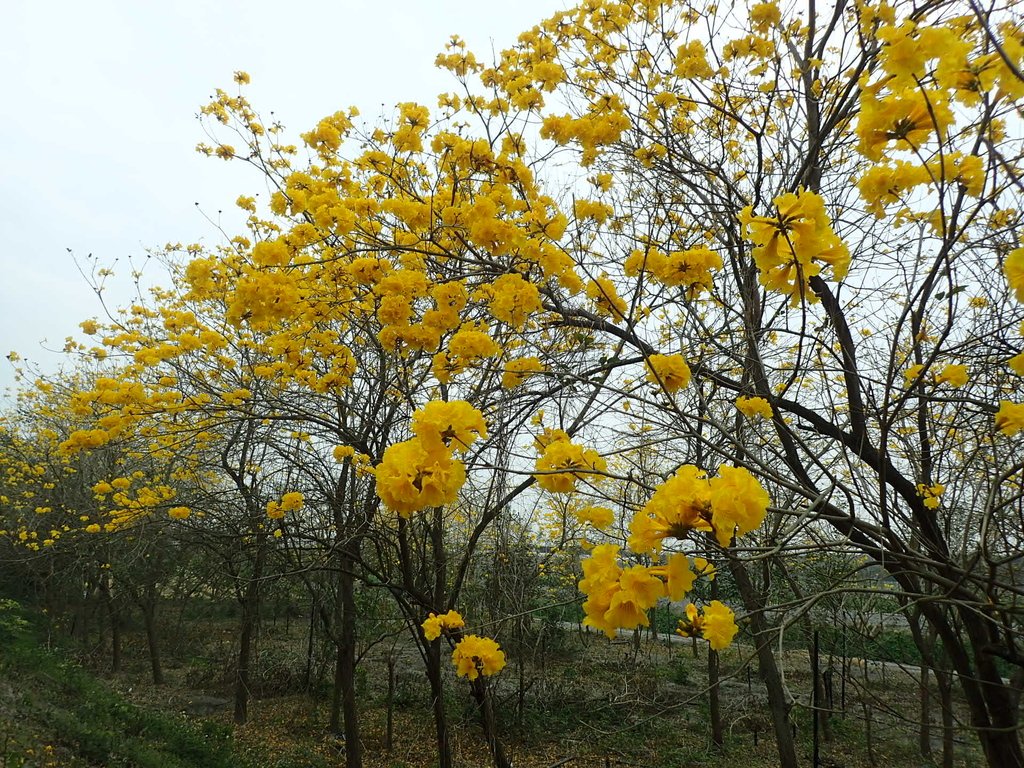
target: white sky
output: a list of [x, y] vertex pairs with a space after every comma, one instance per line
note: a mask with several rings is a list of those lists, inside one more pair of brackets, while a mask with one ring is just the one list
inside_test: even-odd
[[[451, 34], [461, 35], [482, 60], [512, 43], [518, 34], [567, 4], [562, 0], [480, 0], [311, 0], [291, 7], [281, 0], [26, 0], [0, 3], [0, 243], [0, 358], [12, 350], [51, 373], [62, 359], [44, 348], [60, 349], [82, 320], [102, 314], [99, 302], [77, 270], [67, 248], [82, 260], [90, 253], [125, 277], [129, 255], [137, 259], [168, 242], [216, 241], [219, 235], [195, 205], [211, 216], [230, 210], [237, 195], [262, 190], [259, 179], [236, 164], [200, 157], [193, 147], [205, 138], [194, 115], [217, 86], [233, 91], [232, 72], [243, 69], [253, 77], [245, 92], [265, 121], [272, 110], [294, 140], [323, 116], [355, 104], [369, 120], [401, 101], [418, 101], [434, 107], [436, 94], [456, 89], [448, 75], [433, 68], [433, 60]], [[107, 301], [114, 307], [131, 303], [130, 282], [126, 279], [109, 285]], [[0, 359], [0, 391], [14, 383], [11, 365]]]

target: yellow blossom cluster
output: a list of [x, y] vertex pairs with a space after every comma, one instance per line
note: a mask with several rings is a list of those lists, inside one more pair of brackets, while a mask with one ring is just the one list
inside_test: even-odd
[[452, 661], [456, 668], [456, 674], [471, 681], [475, 680], [481, 676], [489, 677], [498, 674], [506, 665], [505, 655], [496, 641], [488, 637], [482, 637], [470, 634], [463, 637], [454, 648], [452, 655]]
[[657, 281], [667, 286], [678, 286], [684, 289], [687, 297], [691, 299], [712, 288], [714, 273], [722, 268], [721, 257], [714, 251], [706, 247], [698, 247], [666, 253], [654, 248], [631, 251], [624, 264], [624, 271], [627, 276], [647, 274]]
[[630, 629], [649, 625], [648, 611], [663, 597], [679, 602], [692, 588], [698, 574], [714, 579], [714, 570], [704, 558], [689, 559], [684, 553], [672, 553], [663, 564], [653, 566], [633, 565], [625, 568], [620, 564], [619, 547], [613, 544], [599, 544], [592, 549], [589, 557], [582, 561], [583, 577], [578, 588], [588, 596], [583, 606], [586, 615], [583, 623], [602, 631], [609, 637], [613, 637], [618, 629]]
[[738, 630], [733, 611], [720, 601], [714, 600], [700, 611], [692, 602], [685, 607], [685, 618], [679, 620], [676, 633], [684, 637], [702, 637], [708, 641], [710, 646], [713, 650], [721, 650], [729, 646]]
[[539, 291], [536, 285], [517, 274], [504, 274], [486, 286], [481, 290], [489, 300], [489, 309], [494, 318], [515, 328], [521, 330], [529, 319], [542, 310]]
[[440, 615], [433, 612], [429, 614], [428, 618], [423, 621], [421, 625], [426, 640], [431, 641], [435, 640], [444, 632], [460, 629], [466, 625], [463, 618], [456, 610], [450, 610], [446, 613]]
[[473, 681], [482, 676], [487, 677], [498, 674], [506, 665], [505, 655], [496, 641], [491, 638], [472, 634], [463, 635], [461, 631], [465, 624], [464, 618], [455, 609], [443, 614], [431, 612], [421, 625], [425, 640], [432, 642], [444, 634], [455, 640], [455, 644], [451, 658], [457, 675]]
[[917, 493], [924, 501], [924, 506], [930, 509], [937, 509], [940, 505], [940, 498], [945, 491], [945, 485], [938, 483], [929, 485], [924, 483], [919, 483], [916, 487]]
[[850, 261], [849, 251], [833, 230], [821, 196], [813, 192], [801, 189], [794, 193], [786, 193], [773, 200], [774, 214], [755, 217], [750, 206], [743, 209], [739, 216], [745, 239], [753, 245], [753, 257], [758, 268], [760, 281], [768, 290], [777, 291], [791, 297], [791, 305], [796, 306], [806, 297], [812, 302], [818, 299], [809, 290], [809, 279], [822, 273], [824, 267], [830, 268], [832, 280], [841, 281], [846, 275]]
[[545, 371], [546, 367], [535, 355], [521, 358], [512, 359], [505, 363], [501, 383], [504, 388], [511, 389], [522, 384], [531, 376]]
[[609, 527], [614, 521], [615, 516], [613, 510], [607, 507], [599, 506], [588, 506], [580, 508], [576, 508], [572, 510], [573, 515], [582, 523], [588, 524], [598, 529], [603, 529]]
[[735, 402], [736, 407], [747, 419], [753, 419], [759, 416], [770, 421], [773, 417], [773, 411], [768, 401], [761, 397], [754, 397], [738, 396]]
[[594, 481], [607, 470], [606, 462], [595, 450], [589, 449], [572, 442], [565, 433], [561, 433], [548, 440], [538, 441], [541, 454], [535, 465], [537, 483], [545, 490], [555, 493], [570, 493], [575, 490], [577, 481], [582, 480]]
[[268, 501], [266, 513], [270, 519], [281, 519], [285, 517], [286, 513], [300, 511], [304, 505], [304, 495], [300, 492], [288, 492], [283, 495], [279, 501]]
[[466, 478], [465, 467], [462, 461], [454, 457], [455, 452], [464, 452], [478, 437], [487, 438], [486, 425], [480, 412], [464, 401], [432, 401], [413, 415], [413, 438], [390, 446], [385, 450], [381, 463], [376, 468], [376, 492], [385, 505], [405, 517], [428, 507], [440, 506], [454, 501]]
[[665, 538], [683, 539], [693, 531], [713, 532], [721, 546], [729, 546], [734, 535], [742, 535], [759, 527], [764, 519], [770, 500], [767, 493], [749, 470], [739, 467], [720, 466], [716, 477], [709, 479], [703, 471], [693, 465], [682, 465], [673, 476], [658, 486], [646, 504], [636, 512], [630, 525], [629, 548], [637, 553], [660, 553]]
[[1016, 404], [1008, 400], [1000, 400], [1000, 406], [995, 417], [995, 427], [1005, 435], [1012, 437], [1024, 428], [1024, 403]]
[[690, 368], [681, 355], [663, 355], [658, 354], [650, 356], [647, 360], [647, 380], [670, 393], [675, 392], [689, 385], [691, 374]]

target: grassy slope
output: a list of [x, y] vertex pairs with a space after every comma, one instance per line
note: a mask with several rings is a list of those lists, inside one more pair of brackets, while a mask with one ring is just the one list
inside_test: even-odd
[[8, 768], [63, 766], [81, 768], [92, 766], [118, 766], [144, 768], [246, 768], [249, 764], [234, 751], [229, 728], [212, 723], [195, 724], [174, 715], [147, 710], [127, 701], [73, 663], [40, 646], [33, 628], [15, 602], [0, 599], [0, 764]]

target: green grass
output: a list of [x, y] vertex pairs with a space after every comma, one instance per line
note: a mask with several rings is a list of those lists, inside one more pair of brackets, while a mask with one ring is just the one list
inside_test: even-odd
[[230, 729], [210, 722], [194, 723], [176, 715], [144, 709], [124, 699], [74, 663], [41, 646], [30, 622], [16, 602], [0, 599], [0, 690], [6, 695], [0, 696], [0, 763], [7, 768], [35, 766], [114, 766], [132, 768], [244, 768], [251, 764], [235, 753]]

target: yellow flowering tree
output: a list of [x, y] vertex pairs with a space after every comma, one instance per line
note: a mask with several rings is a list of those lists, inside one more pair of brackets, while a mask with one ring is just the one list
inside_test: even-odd
[[[844, 3], [799, 14], [769, 2], [738, 9], [654, 3], [595, 2], [561, 12], [524, 33], [492, 66], [483, 66], [455, 40], [440, 60], [472, 94], [497, 93], [476, 103], [503, 115], [529, 114], [541, 127], [539, 144], [578, 169], [571, 223], [561, 241], [581, 283], [563, 280], [544, 297], [562, 325], [586, 333], [594, 367], [579, 378], [605, 385], [604, 407], [634, 414], [633, 444], [662, 446], [669, 476], [699, 455], [698, 472], [738, 460], [783, 513], [769, 529], [791, 536], [795, 525], [826, 546], [851, 546], [890, 571], [911, 620], [942, 637], [943, 656], [930, 661], [956, 669], [989, 765], [1022, 763], [1012, 691], [997, 672], [997, 659], [1017, 659], [1012, 640], [1022, 625], [1014, 611], [977, 611], [974, 606], [1015, 603], [1009, 573], [998, 586], [979, 577], [977, 558], [998, 571], [1015, 547], [1014, 520], [1008, 505], [1019, 487], [1015, 366], [1020, 312], [1007, 298], [1021, 294], [1019, 135], [1015, 116], [1024, 93], [1021, 20], [1008, 10], [984, 13], [965, 3], [914, 9], [899, 3]], [[584, 573], [591, 622], [633, 626], [668, 587], [660, 576], [618, 562], [609, 550], [595, 548]], [[704, 512], [710, 491], [702, 490], [664, 513], [642, 516], [630, 541], [650, 548], [671, 525], [729, 543]], [[551, 456], [537, 480], [555, 493], [590, 493], [583, 481], [595, 469], [573, 440], [543, 446]], [[726, 549], [756, 636], [771, 630], [759, 616], [766, 596]], [[724, 473], [738, 529], [752, 520], [758, 492]], [[796, 763], [780, 713], [776, 727], [784, 766]]]
[[[608, 633], [645, 626], [659, 599], [681, 600], [707, 572], [698, 555], [723, 562], [745, 615], [765, 683], [782, 766], [796, 766], [786, 690], [772, 649], [790, 621], [770, 622], [771, 576], [791, 577], [794, 541], [859, 554], [888, 571], [927, 665], [955, 670], [989, 766], [1023, 765], [1016, 688], [1004, 683], [1000, 663], [1022, 669], [1020, 596], [1011, 567], [1019, 533], [1021, 325], [1024, 288], [1019, 111], [1024, 92], [1024, 27], [1013, 9], [864, 0], [800, 9], [766, 3], [698, 6], [667, 0], [589, 0], [541, 22], [486, 64], [454, 37], [436, 59], [455, 84], [434, 106], [401, 102], [380, 125], [364, 126], [353, 109], [329, 114], [291, 145], [279, 124], [266, 125], [242, 94], [219, 91], [201, 111], [213, 137], [199, 151], [256, 168], [271, 191], [265, 205], [243, 194], [246, 228], [219, 248], [171, 247], [177, 285], [110, 322], [82, 324], [125, 368], [70, 400], [91, 421], [62, 442], [65, 452], [93, 451], [130, 432], [144, 436], [156, 452], [184, 454], [191, 478], [214, 466], [249, 522], [237, 535], [263, 555], [329, 551], [338, 559], [338, 643], [350, 768], [360, 764], [352, 672], [355, 576], [386, 585], [408, 625], [442, 633], [474, 570], [474, 554], [518, 500], [558, 499], [597, 530], [581, 568], [587, 623]], [[714, 599], [684, 609], [679, 631], [724, 649], [738, 631], [732, 607]], [[434, 700], [439, 764], [451, 766], [439, 642], [416, 629]], [[497, 651], [481, 637], [467, 636], [455, 666], [480, 680], [499, 667]], [[132, 497], [110, 481], [120, 509], [150, 508], [155, 498], [179, 524], [195, 524], [192, 507], [157, 491]], [[811, 611], [817, 596], [799, 594], [794, 612]], [[654, 456], [646, 476], [629, 467]]]

